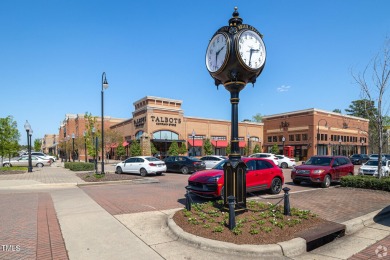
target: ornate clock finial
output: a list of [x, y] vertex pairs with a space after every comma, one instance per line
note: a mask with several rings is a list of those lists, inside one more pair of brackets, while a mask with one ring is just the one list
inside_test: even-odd
[[243, 21], [243, 19], [239, 17], [239, 15], [238, 10], [237, 12], [238, 7], [234, 7], [235, 10], [234, 11], [232, 15], [233, 17], [229, 19], [229, 24], [230, 26], [234, 26], [241, 25]]

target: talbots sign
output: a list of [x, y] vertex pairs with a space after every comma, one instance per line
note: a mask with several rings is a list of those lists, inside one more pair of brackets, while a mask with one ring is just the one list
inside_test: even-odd
[[157, 125], [168, 126], [177, 126], [177, 124], [181, 124], [181, 118], [166, 117], [156, 116], [151, 116], [151, 120]]

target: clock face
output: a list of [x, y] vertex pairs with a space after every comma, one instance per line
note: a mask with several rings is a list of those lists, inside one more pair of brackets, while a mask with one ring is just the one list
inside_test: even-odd
[[240, 35], [238, 39], [236, 50], [238, 56], [241, 63], [246, 67], [253, 70], [256, 70], [260, 68], [264, 65], [266, 58], [266, 52], [264, 43], [259, 34], [251, 30], [244, 30]]
[[229, 44], [227, 35], [223, 33], [217, 33], [211, 40], [208, 46], [206, 54], [206, 66], [210, 73], [211, 72], [216, 72], [223, 69], [223, 68], [226, 64], [227, 59], [228, 61], [229, 51]]

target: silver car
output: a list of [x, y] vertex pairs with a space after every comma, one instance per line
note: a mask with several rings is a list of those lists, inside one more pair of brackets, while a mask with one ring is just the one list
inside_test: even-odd
[[144, 177], [148, 174], [152, 173], [157, 175], [161, 175], [164, 171], [165, 173], [167, 169], [165, 162], [158, 159], [152, 156], [138, 156], [134, 157], [131, 157], [119, 163], [115, 166], [116, 171], [115, 172], [119, 174], [124, 173], [135, 173], [139, 174], [143, 177]]
[[[23, 166], [28, 167], [29, 161], [29, 157], [27, 156], [22, 156], [20, 157], [13, 158], [10, 160], [4, 160], [3, 162], [3, 166], [6, 167], [19, 166]], [[52, 162], [50, 159], [44, 159], [40, 157], [36, 156], [31, 156], [31, 158], [32, 166], [41, 167], [46, 166], [50, 166]]]
[[206, 169], [210, 169], [214, 167], [214, 166], [218, 164], [223, 160], [227, 159], [227, 157], [218, 155], [208, 155], [200, 158], [205, 164], [206, 165]]

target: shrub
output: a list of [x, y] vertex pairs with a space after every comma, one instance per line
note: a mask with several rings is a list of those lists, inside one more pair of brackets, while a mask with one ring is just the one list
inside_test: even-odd
[[93, 163], [77, 162], [65, 162], [64, 167], [73, 171], [89, 171], [94, 170], [94, 165]]
[[346, 187], [362, 188], [367, 189], [379, 190], [390, 191], [390, 177], [383, 177], [380, 179], [376, 177], [370, 176], [365, 176], [359, 175], [357, 176], [345, 176], [341, 178], [341, 186]]

